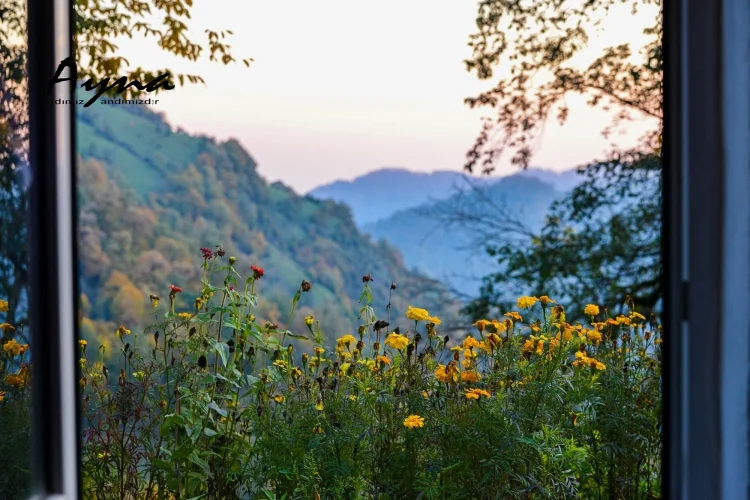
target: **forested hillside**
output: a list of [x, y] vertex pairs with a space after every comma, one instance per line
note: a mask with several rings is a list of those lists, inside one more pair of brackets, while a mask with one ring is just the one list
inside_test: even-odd
[[[255, 264], [267, 270], [261, 283], [264, 297], [259, 307], [259, 319], [285, 325], [294, 292], [304, 278], [313, 283], [312, 292], [304, 295], [295, 316], [299, 328], [304, 317], [312, 312], [324, 319], [321, 326], [329, 336], [351, 333], [357, 316], [363, 275], [372, 273], [375, 313], [385, 315], [391, 281], [398, 283], [390, 314], [401, 316], [409, 303], [425, 307], [446, 299], [441, 285], [406, 270], [399, 254], [385, 243], [374, 243], [356, 229], [348, 206], [299, 196], [281, 184], [269, 184], [257, 173], [255, 160], [233, 139], [224, 143], [172, 130], [161, 115], [139, 106], [95, 105], [78, 112], [80, 240], [80, 266], [84, 321], [83, 334], [86, 338], [111, 339], [120, 322], [135, 331], [147, 325], [152, 293], [166, 300], [169, 285], [186, 286], [200, 281], [202, 260], [200, 248], [221, 246], [229, 255], [235, 256], [241, 269]], [[176, 310], [190, 311], [197, 291], [185, 288]]]

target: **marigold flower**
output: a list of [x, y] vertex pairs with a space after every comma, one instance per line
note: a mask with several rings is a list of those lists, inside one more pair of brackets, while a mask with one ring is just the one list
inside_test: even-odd
[[318, 425], [313, 428], [313, 433], [318, 434], [322, 434], [324, 433], [323, 428], [319, 425]]
[[482, 389], [473, 388], [475, 389], [467, 389], [464, 396], [468, 399], [479, 400], [481, 395], [486, 397], [490, 399], [491, 395], [487, 390]]
[[15, 330], [15, 328], [10, 324], [6, 322], [0, 324], [0, 328], [3, 332], [7, 332], [9, 330]]
[[132, 332], [131, 331], [127, 329], [122, 325], [120, 325], [116, 333], [119, 338], [120, 338], [124, 335], [128, 335]]
[[314, 349], [314, 353], [319, 356], [323, 354], [325, 351], [325, 349], [319, 346], [316, 346]]
[[387, 357], [382, 355], [378, 355], [376, 359], [378, 363], [390, 365], [391, 364], [391, 360]]
[[537, 297], [529, 296], [523, 296], [517, 299], [517, 307], [520, 309], [529, 309], [539, 300]]
[[536, 348], [536, 351], [538, 355], [542, 355], [544, 351], [544, 341], [540, 340], [538, 340]]
[[549, 298], [548, 296], [544, 295], [539, 298], [539, 300], [540, 302], [543, 307], [546, 307], [548, 303], [556, 303], [555, 300]]
[[523, 347], [525, 352], [530, 352], [534, 350], [534, 341], [530, 339], [526, 340]]
[[481, 319], [483, 320], [479, 320], [471, 326], [476, 326], [478, 330], [480, 333], [484, 331], [486, 327], [492, 323], [492, 322], [487, 320]]
[[464, 382], [477, 382], [481, 379], [481, 375], [478, 373], [474, 371], [465, 371], [461, 373], [461, 380]]
[[475, 337], [469, 336], [464, 339], [462, 346], [465, 349], [471, 349], [480, 345], [479, 341], [478, 341], [474, 338]]
[[339, 346], [344, 346], [349, 347], [350, 344], [355, 343], [356, 343], [356, 339], [353, 335], [347, 334], [337, 339], [337, 342]]
[[23, 384], [23, 378], [16, 374], [11, 374], [6, 376], [5, 380], [6, 384], [12, 387], [21, 387]]
[[598, 315], [600, 311], [598, 306], [593, 304], [587, 304], [584, 309], [584, 314], [588, 315], [589, 316], [596, 316]]
[[258, 266], [252, 265], [250, 267], [253, 272], [253, 280], [257, 280], [261, 279], [264, 275], [264, 270]]
[[318, 399], [316, 403], [315, 408], [318, 411], [322, 411], [324, 410], [324, 406], [322, 400], [323, 399]]
[[78, 341], [79, 347], [80, 347], [85, 350], [85, 348], [87, 345], [87, 341], [83, 339], [81, 339]]
[[406, 336], [397, 333], [393, 333], [385, 340], [385, 344], [395, 349], [399, 350], [403, 349], [408, 345], [410, 341]]
[[0, 391], [0, 402], [3, 402], [5, 398], [6, 394], [6, 392], [4, 391]]
[[630, 313], [630, 319], [639, 319], [644, 321], [647, 319], [642, 315], [634, 311]]
[[523, 320], [522, 316], [517, 312], [514, 311], [506, 313], [503, 315], [515, 321], [522, 322]]
[[183, 312], [181, 314], [180, 312], [177, 316], [179, 319], [184, 321], [189, 320], [192, 316], [192, 314], [191, 313]]
[[9, 309], [9, 305], [8, 301], [4, 300], [0, 300], [0, 312], [3, 313], [7, 312]]
[[306, 316], [304, 320], [306, 326], [311, 327], [314, 321], [314, 319], [313, 315], [308, 315], [310, 316]]
[[403, 425], [408, 428], [411, 429], [424, 427], [424, 418], [418, 415], [410, 415], [404, 420]]
[[431, 318], [427, 310], [410, 306], [409, 305], [406, 314], [406, 318], [416, 321], [430, 321], [434, 318]]
[[620, 315], [622, 316], [617, 316], [616, 319], [617, 323], [623, 325], [630, 325], [630, 319], [627, 317]]
[[285, 399], [283, 395], [279, 394], [278, 394], [273, 397], [273, 398], [276, 403], [279, 404], [283, 403]]
[[493, 333], [501, 333], [507, 331], [508, 327], [507, 323], [505, 320], [501, 322], [497, 321], [498, 320], [493, 320], [491, 323], [491, 327], [496, 331]]
[[285, 369], [287, 366], [287, 362], [283, 360], [280, 359], [273, 362], [273, 365], [278, 367], [282, 369]]

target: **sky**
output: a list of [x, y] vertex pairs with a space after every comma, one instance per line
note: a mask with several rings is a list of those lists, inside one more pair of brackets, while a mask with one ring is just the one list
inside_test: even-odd
[[[488, 88], [493, 81], [480, 81], [465, 69], [463, 61], [472, 55], [467, 41], [475, 29], [477, 0], [381, 0], [373, 3], [360, 0], [288, 0], [282, 3], [257, 0], [194, 0], [192, 31], [201, 42], [203, 29], [234, 31], [229, 40], [236, 58], [253, 57], [250, 69], [241, 64], [225, 66], [204, 59], [195, 63], [179, 59], [156, 48], [154, 41], [138, 37], [118, 41], [119, 53], [136, 65], [202, 75], [207, 85], [189, 85], [161, 94], [156, 107], [174, 127], [224, 140], [235, 137], [259, 163], [259, 172], [270, 181], [280, 180], [300, 193], [337, 179], [351, 179], [382, 167], [401, 167], [417, 171], [460, 170], [480, 128], [480, 118], [491, 110], [470, 110], [463, 100]], [[549, 122], [534, 154], [533, 165], [555, 170], [569, 169], [603, 154], [613, 140], [601, 137], [601, 131], [609, 122], [609, 114], [588, 108], [583, 98], [568, 98], [572, 116], [564, 128]], [[580, 59], [583, 65], [607, 46], [644, 39], [640, 32], [653, 18], [648, 11], [635, 16], [623, 10], [612, 13]], [[630, 144], [649, 126], [648, 122], [637, 122], [616, 140], [621, 144]], [[513, 168], [501, 158], [497, 173], [510, 173]]]

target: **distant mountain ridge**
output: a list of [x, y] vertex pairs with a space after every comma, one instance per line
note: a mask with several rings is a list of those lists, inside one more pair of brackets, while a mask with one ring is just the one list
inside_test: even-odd
[[[428, 274], [464, 296], [472, 297], [477, 294], [482, 279], [491, 270], [495, 270], [497, 265], [486, 253], [484, 246], [487, 242], [482, 232], [495, 237], [504, 225], [503, 220], [519, 222], [532, 231], [539, 229], [552, 202], [561, 197], [566, 191], [560, 186], [569, 187], [569, 183], [553, 183], [544, 181], [534, 175], [520, 173], [502, 178], [488, 185], [480, 183], [458, 192], [443, 200], [425, 203], [416, 207], [399, 211], [386, 218], [363, 226], [363, 231], [399, 249], [404, 256], [405, 264], [417, 272]], [[479, 219], [486, 221], [477, 225]]]
[[534, 178], [549, 184], [558, 190], [567, 191], [581, 181], [575, 170], [558, 172], [537, 168], [501, 176], [473, 176], [459, 171], [437, 171], [429, 173], [412, 171], [402, 168], [387, 167], [360, 176], [350, 181], [336, 181], [316, 188], [308, 192], [308, 196], [319, 199], [329, 199], [350, 206], [355, 221], [360, 228], [389, 217], [400, 211], [410, 209], [428, 203], [446, 199], [465, 189], [475, 186], [489, 186], [506, 177], [515, 176]]

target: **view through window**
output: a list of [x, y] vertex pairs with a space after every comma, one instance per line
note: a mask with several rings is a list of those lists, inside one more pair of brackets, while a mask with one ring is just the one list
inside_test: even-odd
[[[341, 0], [276, 3], [241, 0], [220, 2], [76, 1], [75, 52], [53, 78], [78, 80], [77, 95], [54, 104], [75, 107], [79, 215], [81, 474], [83, 499], [356, 499], [657, 498], [661, 497], [662, 401], [661, 129], [662, 107], [661, 2], [648, 0], [427, 2], [386, 0], [375, 5]], [[22, 455], [29, 450], [28, 344], [23, 331], [25, 295], [23, 25], [3, 16], [2, 51], [3, 63], [2, 186], [0, 317], [3, 321], [0, 392], [1, 441], [0, 498], [26, 498], [30, 477]], [[6, 12], [24, 14], [21, 2]]]

